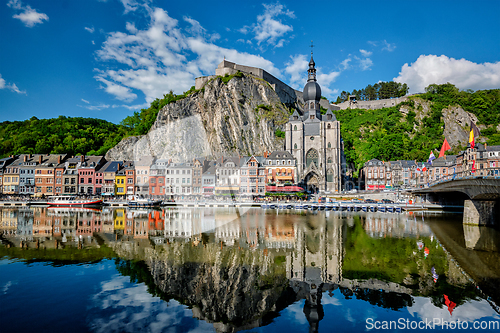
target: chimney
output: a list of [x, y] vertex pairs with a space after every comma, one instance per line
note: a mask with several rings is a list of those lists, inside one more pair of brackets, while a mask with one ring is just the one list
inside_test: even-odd
[[23, 161], [26, 162], [28, 158], [28, 155], [24, 155], [23, 157]]
[[38, 163], [41, 164], [42, 162], [42, 155], [39, 155], [39, 159]]
[[58, 155], [57, 160], [57, 164], [60, 164], [61, 162], [61, 155]]
[[85, 161], [85, 155], [81, 155], [80, 159], [82, 163]]
[[267, 151], [264, 151], [264, 158], [267, 158]]
[[484, 146], [485, 152], [487, 149], [487, 144], [485, 141]]

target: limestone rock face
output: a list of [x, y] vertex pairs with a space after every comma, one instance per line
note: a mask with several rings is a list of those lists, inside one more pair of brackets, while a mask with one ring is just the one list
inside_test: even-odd
[[[442, 110], [442, 115], [445, 126], [444, 127], [444, 135], [452, 148], [466, 146], [468, 142], [469, 136], [468, 130], [471, 122], [477, 123], [477, 118], [474, 114], [467, 112], [460, 106], [449, 107]], [[421, 124], [424, 117], [430, 116], [431, 112], [431, 103], [420, 98], [414, 98], [415, 107], [414, 110], [416, 114], [415, 119]], [[400, 111], [405, 115], [410, 111], [410, 107], [404, 105], [400, 107]], [[417, 125], [413, 126], [417, 129]]]
[[280, 128], [288, 121], [289, 113], [276, 93], [267, 82], [249, 75], [241, 77], [235, 77], [225, 84], [220, 78], [215, 78], [206, 83], [202, 89], [181, 100], [167, 105], [159, 111], [157, 118], [149, 132], [144, 136], [125, 139], [107, 153], [106, 158], [117, 160], [137, 160], [137, 157], [146, 155], [164, 159], [170, 159], [174, 162], [187, 161], [197, 157], [206, 157], [217, 158], [221, 156], [262, 154], [266, 151], [283, 149], [284, 140], [275, 137], [275, 129]]
[[451, 147], [466, 146], [468, 142], [469, 138], [469, 131], [468, 131], [471, 121], [477, 124], [477, 118], [474, 114], [464, 111], [461, 106], [448, 107], [450, 108], [443, 109], [443, 116], [445, 124], [444, 135]]

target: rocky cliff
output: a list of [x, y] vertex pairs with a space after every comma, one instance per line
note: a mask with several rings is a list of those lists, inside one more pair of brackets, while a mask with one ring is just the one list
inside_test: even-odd
[[283, 149], [284, 140], [275, 136], [275, 131], [287, 122], [289, 113], [276, 93], [267, 82], [249, 75], [235, 76], [226, 83], [221, 77], [214, 78], [207, 82], [203, 88], [183, 99], [167, 105], [161, 109], [154, 124], [146, 136], [126, 138], [106, 154], [106, 158], [112, 160], [137, 160], [139, 156], [147, 155], [163, 159], [171, 159], [175, 162], [187, 161], [197, 157], [209, 157], [216, 158], [220, 156], [262, 154], [266, 151]]
[[[469, 126], [471, 121], [477, 124], [477, 117], [473, 114], [464, 110], [461, 106], [451, 106], [442, 110], [442, 117], [444, 124], [444, 129], [443, 134], [452, 148], [466, 146], [469, 138]], [[413, 97], [414, 107], [411, 107], [407, 105], [402, 105], [399, 110], [406, 115], [412, 109], [416, 114], [415, 118], [421, 126], [423, 126], [422, 119], [430, 115], [431, 111], [431, 102], [422, 99], [418, 97]], [[417, 129], [418, 125], [415, 125], [415, 129]]]

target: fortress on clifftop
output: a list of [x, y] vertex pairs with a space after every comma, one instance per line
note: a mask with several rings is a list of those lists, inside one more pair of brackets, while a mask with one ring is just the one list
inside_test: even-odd
[[298, 98], [302, 98], [302, 93], [293, 89], [266, 71], [260, 68], [242, 65], [231, 62], [224, 59], [218, 66], [215, 71], [215, 75], [199, 77], [195, 79], [195, 89], [200, 89], [210, 80], [218, 76], [222, 76], [235, 74], [239, 71], [245, 74], [249, 74], [268, 82], [273, 89], [278, 95], [281, 101], [286, 105], [290, 105], [296, 103]]

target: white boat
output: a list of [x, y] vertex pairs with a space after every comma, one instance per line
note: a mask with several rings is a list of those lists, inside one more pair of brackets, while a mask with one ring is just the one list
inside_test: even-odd
[[49, 196], [47, 203], [49, 206], [68, 207], [92, 207], [101, 206], [103, 203], [103, 201], [99, 199], [80, 199], [75, 196], [71, 195], [62, 195], [58, 196]]
[[162, 200], [153, 200], [145, 198], [140, 198], [137, 196], [133, 196], [132, 198], [131, 196], [127, 202], [129, 207], [144, 207], [159, 206], [162, 204]]

